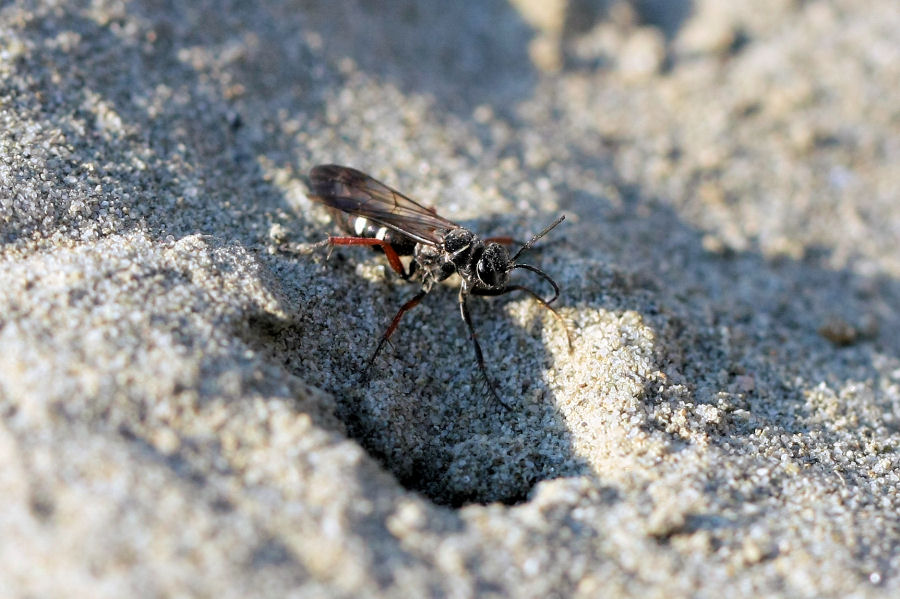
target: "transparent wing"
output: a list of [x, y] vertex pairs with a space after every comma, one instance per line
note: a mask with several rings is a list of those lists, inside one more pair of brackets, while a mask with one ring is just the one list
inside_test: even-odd
[[318, 165], [310, 171], [312, 199], [347, 213], [364, 217], [378, 224], [395, 230], [421, 243], [436, 245], [441, 242], [444, 232], [459, 226], [362, 172], [353, 168], [335, 165]]

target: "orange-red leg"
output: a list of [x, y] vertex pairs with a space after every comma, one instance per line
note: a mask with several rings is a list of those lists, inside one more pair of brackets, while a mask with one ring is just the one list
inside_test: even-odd
[[377, 246], [381, 247], [385, 254], [391, 267], [404, 279], [409, 278], [410, 274], [404, 268], [399, 256], [390, 243], [374, 238], [352, 237], [341, 237], [329, 236], [328, 241], [329, 245], [364, 246]]
[[366, 377], [370, 369], [384, 345], [389, 339], [396, 329], [401, 319], [405, 313], [415, 307], [426, 295], [427, 291], [423, 289], [401, 307], [386, 330], [381, 337], [376, 349], [368, 363], [364, 373]]

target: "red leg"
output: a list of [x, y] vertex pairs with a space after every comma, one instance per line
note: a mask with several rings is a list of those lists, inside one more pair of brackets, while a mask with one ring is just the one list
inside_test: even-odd
[[403, 315], [408, 311], [415, 307], [425, 296], [427, 291], [423, 289], [418, 292], [415, 296], [408, 301], [400, 308], [387, 329], [382, 336], [375, 351], [369, 361], [365, 370], [366, 376], [371, 367], [384, 345], [389, 339], [396, 329]]
[[378, 246], [382, 248], [388, 260], [391, 267], [404, 279], [409, 278], [410, 274], [404, 268], [398, 254], [388, 242], [373, 238], [351, 237], [341, 237], [329, 236], [328, 241], [329, 245], [343, 245], [352, 246], [356, 245], [363, 246]]
[[513, 237], [507, 236], [499, 236], [497, 237], [490, 237], [483, 240], [486, 243], [494, 242], [503, 245], [519, 245]]

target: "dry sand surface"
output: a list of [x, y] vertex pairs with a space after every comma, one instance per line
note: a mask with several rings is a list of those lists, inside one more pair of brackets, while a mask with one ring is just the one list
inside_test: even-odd
[[[763, 0], [747, 3], [708, 0], [415, 2], [85, 0], [73, 2], [15, 0], [0, 3], [0, 597], [896, 597], [900, 595], [900, 7], [896, 0]], [[472, 300], [472, 315], [506, 411], [485, 392], [452, 287], [440, 285], [404, 320], [365, 383], [358, 373], [396, 309], [416, 291], [367, 248], [303, 251], [336, 230], [325, 209], [309, 200], [306, 173], [319, 162], [357, 166], [483, 235], [526, 239], [562, 213], [568, 218], [526, 256], [560, 283], [559, 312], [570, 322], [571, 352], [561, 323], [523, 293]], [[514, 280], [550, 294], [540, 278], [519, 269]]]

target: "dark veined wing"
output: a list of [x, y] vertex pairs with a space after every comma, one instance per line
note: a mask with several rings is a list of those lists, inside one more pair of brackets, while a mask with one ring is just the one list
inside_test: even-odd
[[422, 243], [438, 245], [443, 237], [439, 232], [457, 228], [460, 226], [439, 216], [434, 212], [358, 170], [338, 165], [318, 165], [310, 171], [312, 198], [329, 206], [350, 214], [362, 216], [380, 225], [393, 229]]

